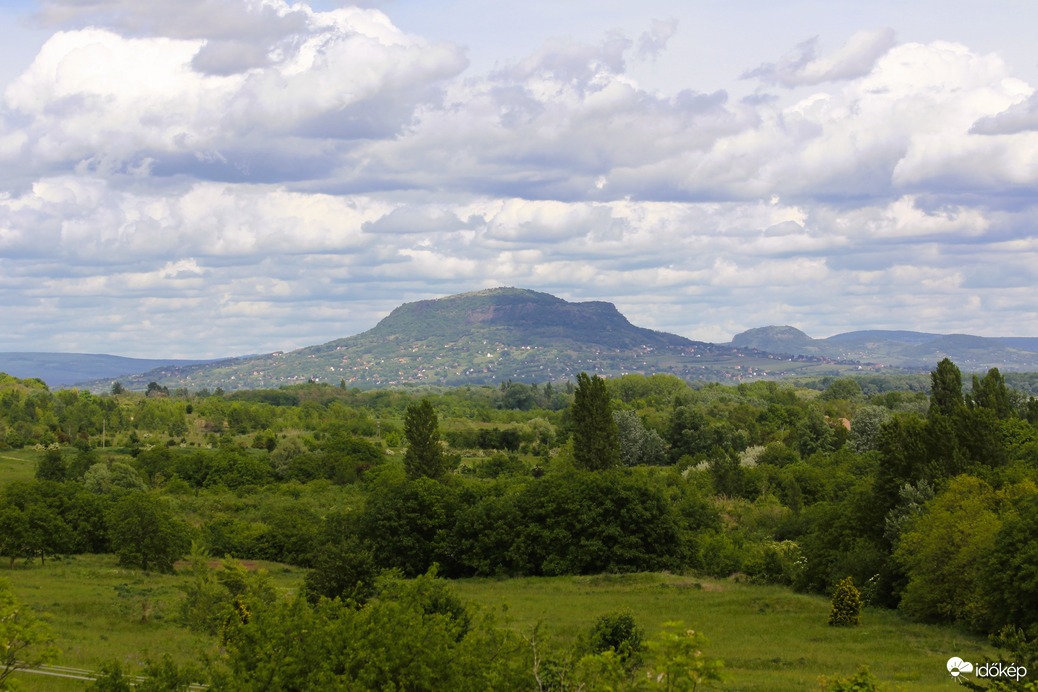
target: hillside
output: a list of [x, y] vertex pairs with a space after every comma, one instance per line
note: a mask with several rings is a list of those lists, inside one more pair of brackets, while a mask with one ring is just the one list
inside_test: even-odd
[[[744, 348], [710, 344], [634, 326], [609, 302], [572, 303], [551, 295], [523, 289], [498, 288], [403, 304], [370, 330], [357, 335], [286, 353], [282, 352], [187, 367], [165, 367], [118, 380], [126, 387], [142, 390], [151, 380], [172, 388], [199, 389], [221, 387], [225, 390], [274, 387], [312, 380], [365, 388], [410, 384], [496, 384], [503, 381], [542, 382], [570, 380], [583, 370], [613, 376], [628, 373], [671, 373], [686, 379], [729, 380], [789, 374], [834, 374], [853, 365], [836, 366], [825, 357], [779, 357]], [[97, 392], [110, 387], [113, 380], [109, 378], [84, 384]]]
[[815, 339], [791, 326], [771, 326], [749, 330], [735, 336], [730, 344], [735, 347], [752, 348], [770, 352], [822, 357], [839, 360], [851, 360], [907, 368], [931, 368], [943, 358], [949, 358], [966, 371], [982, 371], [995, 367], [1007, 371], [1038, 371], [1038, 339], [1021, 337], [984, 337], [960, 334], [944, 335], [921, 332], [889, 330], [873, 330], [849, 332], [822, 339]]
[[198, 364], [210, 361], [162, 359], [141, 359], [99, 354], [29, 352], [0, 352], [0, 371], [19, 378], [40, 377], [48, 386], [57, 387], [70, 385], [88, 380], [117, 377], [124, 374], [135, 373], [162, 367]]

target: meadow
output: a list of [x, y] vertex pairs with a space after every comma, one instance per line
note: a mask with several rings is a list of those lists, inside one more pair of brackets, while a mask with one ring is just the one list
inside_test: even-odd
[[[703, 655], [724, 660], [724, 690], [818, 690], [821, 678], [847, 677], [866, 664], [886, 690], [948, 690], [953, 683], [944, 666], [953, 654], [974, 660], [993, 653], [984, 640], [951, 627], [916, 624], [887, 609], [866, 608], [858, 628], [833, 628], [826, 624], [830, 602], [823, 597], [796, 593], [785, 587], [753, 585], [730, 579], [717, 580], [663, 573], [455, 580], [452, 584], [460, 598], [497, 612], [506, 625], [528, 634], [537, 625], [559, 645], [569, 645], [585, 634], [599, 614], [629, 610], [650, 639], [669, 622], [680, 622], [705, 634], [709, 642]], [[56, 662], [63, 666], [95, 670], [103, 661], [113, 659], [132, 664], [167, 653], [184, 664], [218, 652], [213, 640], [193, 633], [176, 623], [176, 612], [185, 576], [148, 573], [118, 567], [114, 556], [72, 556], [35, 566], [0, 569], [0, 577], [10, 580], [18, 597], [33, 609], [47, 613], [61, 652]], [[267, 570], [277, 587], [287, 595], [298, 589], [304, 570], [286, 565], [248, 562], [249, 568]], [[19, 673], [19, 689], [39, 692], [83, 689], [86, 682]]]

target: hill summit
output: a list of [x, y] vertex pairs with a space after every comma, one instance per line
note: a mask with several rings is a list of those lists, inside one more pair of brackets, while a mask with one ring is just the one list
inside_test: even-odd
[[[142, 389], [150, 380], [171, 388], [202, 389], [220, 387], [226, 390], [271, 387], [313, 381], [365, 388], [411, 384], [496, 384], [508, 380], [532, 383], [571, 380], [582, 370], [612, 377], [628, 373], [670, 373], [686, 379], [726, 380], [774, 374], [773, 369], [789, 370], [790, 360], [750, 350], [705, 343], [632, 325], [610, 302], [569, 302], [553, 295], [507, 286], [402, 304], [367, 332], [286, 353], [280, 352], [189, 367], [163, 368], [118, 380], [127, 388]], [[94, 391], [110, 387], [113, 379], [86, 383]], [[800, 358], [799, 363], [824, 361]]]
[[800, 353], [810, 349], [814, 339], [799, 329], [788, 326], [771, 326], [751, 329], [734, 336], [731, 345], [740, 348], [755, 348], [761, 350], [779, 353]]
[[333, 341], [324, 346], [339, 346], [361, 337], [420, 342], [436, 339], [463, 340], [474, 335], [484, 339], [491, 337], [506, 345], [558, 345], [562, 342], [572, 342], [584, 346], [620, 349], [648, 346], [693, 346], [698, 343], [682, 337], [633, 326], [611, 303], [598, 301], [572, 303], [552, 295], [525, 289], [507, 287], [482, 290], [404, 304], [394, 310], [371, 330], [355, 337]]

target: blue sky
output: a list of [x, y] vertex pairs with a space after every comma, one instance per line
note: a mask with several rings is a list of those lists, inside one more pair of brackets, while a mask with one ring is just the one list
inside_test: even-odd
[[4, 323], [0, 349], [99, 352], [142, 357], [208, 357], [295, 348], [361, 332], [402, 302], [501, 285], [527, 287], [574, 300], [611, 300], [636, 324], [715, 342], [766, 324], [792, 324], [815, 336], [873, 328], [1038, 336], [1038, 95], [1038, 57], [1029, 28], [1038, 25], [1038, 1], [973, 2], [541, 1], [487, 3], [470, 0], [289, 4], [276, 0], [186, 0], [172, 4], [134, 0], [49, 0], [0, 3], [0, 302]]

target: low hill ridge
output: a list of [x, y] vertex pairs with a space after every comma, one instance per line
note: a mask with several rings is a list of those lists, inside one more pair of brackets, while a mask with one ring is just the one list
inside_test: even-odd
[[212, 361], [180, 359], [152, 359], [132, 358], [103, 354], [65, 353], [57, 352], [0, 352], [0, 371], [21, 379], [38, 377], [51, 387], [61, 387], [89, 380], [117, 377], [166, 366], [178, 366], [198, 364]]
[[946, 356], [967, 371], [982, 371], [995, 367], [1005, 370], [1028, 371], [1038, 370], [1038, 339], [1022, 337], [985, 337], [963, 334], [939, 334], [898, 330], [867, 330], [844, 333], [821, 339], [812, 338], [800, 330], [787, 326], [771, 326], [748, 330], [734, 337], [730, 345], [749, 347], [772, 353], [823, 357], [838, 360], [850, 360], [909, 368], [931, 368]]

